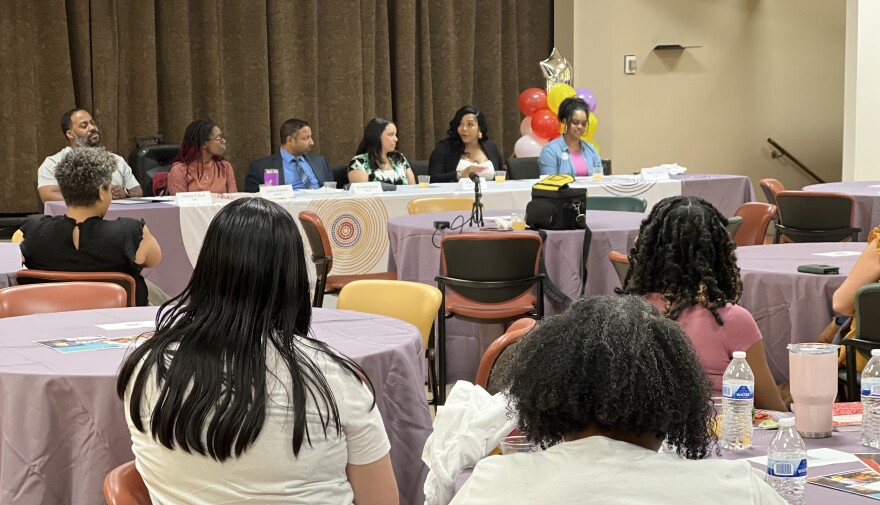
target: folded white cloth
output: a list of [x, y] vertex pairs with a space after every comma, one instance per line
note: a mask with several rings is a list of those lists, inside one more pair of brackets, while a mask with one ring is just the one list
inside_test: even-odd
[[458, 381], [453, 387], [444, 406], [438, 409], [434, 424], [434, 430], [427, 440], [423, 452], [422, 458], [429, 470], [424, 486], [426, 505], [447, 505], [454, 495], [455, 480], [464, 468], [471, 467], [497, 447], [501, 438], [508, 435], [515, 426], [515, 422], [507, 417], [507, 400], [502, 392], [492, 396], [481, 387], [465, 381]]

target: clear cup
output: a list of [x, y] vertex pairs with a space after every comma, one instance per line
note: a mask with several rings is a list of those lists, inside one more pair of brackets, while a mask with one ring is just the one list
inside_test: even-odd
[[495, 171], [495, 182], [498, 183], [502, 183], [506, 181], [506, 171]]
[[430, 179], [430, 175], [419, 175], [417, 178], [418, 182], [418, 186], [421, 188], [425, 188], [429, 187]]
[[325, 192], [332, 192], [336, 190], [337, 186], [337, 182], [335, 181], [325, 181], [323, 187]]
[[511, 217], [511, 226], [512, 230], [517, 231], [524, 231], [526, 227], [525, 219], [517, 213], [513, 213]]
[[515, 435], [502, 438], [500, 444], [502, 455], [508, 455], [518, 453], [536, 452], [536, 448], [524, 435]]

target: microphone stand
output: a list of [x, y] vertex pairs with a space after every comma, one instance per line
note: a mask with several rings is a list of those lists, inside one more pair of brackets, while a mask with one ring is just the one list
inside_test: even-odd
[[480, 178], [475, 172], [471, 172], [470, 177], [475, 184], [474, 188], [475, 194], [474, 205], [473, 203], [471, 218], [471, 222], [478, 225], [480, 227], [484, 227], [483, 212], [483, 205], [480, 200], [482, 196]]

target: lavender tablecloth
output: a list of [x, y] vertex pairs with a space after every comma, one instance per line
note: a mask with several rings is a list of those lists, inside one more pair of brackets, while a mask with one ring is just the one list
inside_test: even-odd
[[[788, 357], [787, 344], [794, 342], [814, 342], [823, 329], [829, 324], [833, 315], [831, 300], [834, 291], [840, 286], [855, 263], [858, 255], [835, 257], [821, 256], [816, 254], [839, 251], [859, 252], [865, 247], [865, 243], [801, 243], [797, 244], [781, 244], [741, 247], [736, 252], [743, 282], [743, 292], [740, 302], [754, 317], [764, 339], [764, 346], [770, 368], [777, 382], [788, 381]], [[839, 275], [823, 275], [799, 273], [796, 266], [804, 264], [827, 264], [840, 266]]]
[[[116, 374], [124, 354], [123, 349], [64, 354], [33, 343], [37, 340], [94, 335], [121, 336], [137, 334], [137, 330], [106, 331], [93, 326], [99, 324], [152, 320], [157, 312], [154, 307], [60, 313], [0, 319], [0, 447], [0, 503], [21, 505], [38, 504], [102, 504], [102, 480], [111, 469], [133, 458], [122, 403], [115, 394]], [[391, 443], [391, 457], [403, 504], [417, 505], [424, 502], [422, 487], [428, 470], [421, 461], [422, 448], [432, 428], [423, 386], [424, 356], [422, 337], [415, 327], [395, 319], [346, 311], [318, 309], [314, 313], [314, 334], [361, 365], [373, 382], [378, 407]]]
[[19, 244], [7, 243], [0, 243], [0, 289], [15, 284], [15, 273], [22, 268], [21, 253]]
[[810, 191], [835, 192], [849, 194], [855, 199], [854, 226], [862, 229], [859, 235], [859, 241], [866, 241], [868, 234], [874, 226], [880, 225], [880, 181], [855, 181], [851, 182], [842, 182], [828, 183], [805, 186], [803, 190]]
[[682, 181], [682, 194], [688, 196], [698, 196], [712, 203], [724, 216], [733, 216], [740, 205], [755, 200], [754, 190], [749, 177], [738, 175], [706, 174], [681, 174], [670, 178]]
[[[440, 272], [440, 252], [438, 248], [443, 232], [434, 233], [433, 224], [435, 220], [453, 221], [463, 215], [467, 218], [468, 212], [445, 212], [439, 213], [410, 215], [391, 219], [388, 224], [390, 249], [389, 270], [398, 272], [398, 279], [436, 285], [435, 278]], [[628, 251], [633, 244], [644, 214], [636, 213], [601, 211], [587, 211], [587, 220], [593, 234], [587, 266], [588, 277], [584, 291], [585, 295], [613, 294], [613, 290], [621, 284], [607, 256], [611, 250]], [[452, 383], [456, 379], [473, 380], [483, 351], [500, 332], [500, 327], [492, 331], [475, 324], [454, 320], [447, 321], [448, 382]], [[583, 248], [583, 230], [567, 230], [562, 231], [548, 231], [544, 250], [547, 275], [559, 289], [570, 297], [576, 297], [583, 284], [579, 274]], [[561, 306], [547, 299], [545, 305], [546, 314], [550, 314], [561, 311]], [[511, 211], [487, 212], [486, 216], [510, 215]], [[465, 228], [464, 232], [479, 231], [474, 228]], [[495, 224], [491, 220], [485, 224]]]

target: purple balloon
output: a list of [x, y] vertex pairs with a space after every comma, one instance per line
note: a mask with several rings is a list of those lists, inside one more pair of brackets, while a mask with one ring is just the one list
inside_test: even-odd
[[597, 105], [597, 101], [595, 97], [592, 92], [585, 88], [576, 88], [576, 96], [584, 100], [588, 104], [589, 112], [595, 112]]

